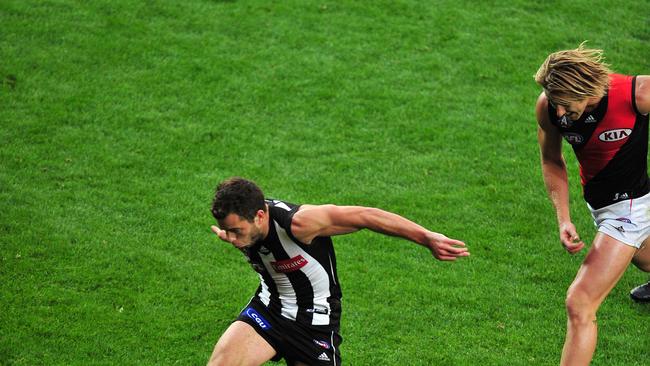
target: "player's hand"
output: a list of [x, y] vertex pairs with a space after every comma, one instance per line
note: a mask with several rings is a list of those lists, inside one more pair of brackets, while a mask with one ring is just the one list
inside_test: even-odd
[[465, 257], [470, 255], [468, 248], [465, 247], [465, 243], [461, 241], [449, 238], [442, 234], [431, 232], [427, 237], [427, 245], [436, 259], [443, 261], [455, 261], [457, 257]]
[[229, 243], [234, 245], [234, 241], [236, 240], [236, 237], [234, 233], [229, 233], [224, 230], [222, 230], [218, 227], [212, 224], [211, 229], [221, 240], [222, 240]]
[[583, 241], [581, 241], [574, 225], [570, 222], [567, 222], [560, 224], [560, 236], [561, 242], [564, 247], [570, 254], [574, 254], [578, 252], [583, 249], [585, 245]]

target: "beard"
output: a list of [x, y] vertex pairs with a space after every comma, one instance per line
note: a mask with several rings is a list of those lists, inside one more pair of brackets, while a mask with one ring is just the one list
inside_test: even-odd
[[251, 247], [262, 241], [263, 241], [264, 237], [262, 230], [258, 228], [254, 228], [253, 230], [252, 228], [250, 235], [250, 239], [247, 244], [246, 244], [241, 247], [247, 248]]
[[258, 243], [259, 242], [263, 241], [264, 238], [262, 233], [261, 230], [257, 230], [256, 232], [251, 234], [251, 244], [249, 245], [254, 245]]

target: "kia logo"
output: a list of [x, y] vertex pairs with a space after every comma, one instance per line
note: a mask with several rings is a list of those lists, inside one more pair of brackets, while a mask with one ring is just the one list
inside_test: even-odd
[[613, 142], [618, 141], [624, 139], [628, 137], [632, 131], [631, 129], [613, 129], [615, 130], [610, 130], [603, 132], [598, 136], [600, 141], [607, 142]]

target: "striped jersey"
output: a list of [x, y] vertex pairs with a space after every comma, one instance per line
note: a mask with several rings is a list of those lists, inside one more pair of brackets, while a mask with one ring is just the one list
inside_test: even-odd
[[264, 304], [268, 309], [290, 320], [309, 325], [322, 325], [339, 326], [341, 309], [341, 293], [336, 270], [336, 260], [332, 241], [330, 237], [317, 237], [309, 245], [302, 243], [294, 237], [291, 231], [291, 224], [293, 216], [301, 206], [276, 200], [266, 200], [269, 210], [269, 230], [266, 238], [242, 250], [249, 262], [260, 278], [260, 284], [254, 296]]
[[549, 103], [548, 111], [551, 122], [560, 132], [566, 141], [571, 144], [579, 162], [584, 198], [593, 209], [601, 208], [622, 200], [637, 198], [650, 192], [650, 183], [647, 172], [648, 132], [648, 115], [643, 115], [639, 112], [635, 103], [635, 87], [636, 77], [611, 73], [609, 90], [592, 112], [584, 112], [578, 121], [557, 118], [556, 109]]

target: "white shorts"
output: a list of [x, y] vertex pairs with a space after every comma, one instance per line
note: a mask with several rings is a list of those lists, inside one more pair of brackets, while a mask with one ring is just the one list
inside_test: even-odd
[[588, 205], [595, 223], [599, 231], [623, 243], [636, 248], [640, 248], [645, 239], [650, 235], [650, 193], [635, 199], [620, 201], [605, 207], [595, 210]]

